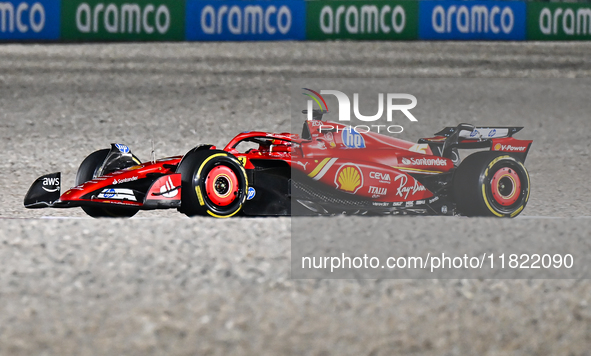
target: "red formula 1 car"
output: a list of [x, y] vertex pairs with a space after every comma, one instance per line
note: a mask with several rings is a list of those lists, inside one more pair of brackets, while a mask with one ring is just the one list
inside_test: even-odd
[[[235, 136], [222, 151], [210, 145], [197, 146], [183, 156], [171, 157], [142, 163], [124, 144], [112, 144], [110, 149], [99, 150], [87, 156], [78, 169], [75, 187], [60, 194], [60, 173], [48, 174], [37, 179], [27, 193], [23, 204], [28, 208], [59, 208], [80, 207], [92, 217], [131, 217], [140, 210], [175, 208], [189, 216], [206, 215], [223, 218], [241, 214], [255, 216], [306, 215], [347, 213], [354, 214], [425, 214], [514, 217], [523, 210], [529, 198], [530, 180], [523, 163], [531, 145], [532, 140], [519, 140], [512, 137], [521, 127], [476, 127], [466, 124], [445, 128], [433, 137], [420, 139], [417, 144], [377, 133], [358, 131], [347, 126], [322, 120], [323, 112], [314, 112], [314, 120], [305, 121], [301, 136], [285, 133], [245, 132]], [[473, 153], [460, 162], [458, 149], [489, 149]]]

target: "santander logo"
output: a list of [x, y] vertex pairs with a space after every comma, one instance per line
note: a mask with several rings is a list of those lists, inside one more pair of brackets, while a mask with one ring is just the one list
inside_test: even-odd
[[415, 158], [413, 157], [409, 158], [403, 157], [401, 160], [402, 163], [406, 165], [413, 165], [434, 166], [445, 166], [447, 163], [445, 159], [439, 158]]

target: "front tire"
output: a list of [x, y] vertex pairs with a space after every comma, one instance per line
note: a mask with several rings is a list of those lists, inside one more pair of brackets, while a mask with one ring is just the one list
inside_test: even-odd
[[[78, 185], [91, 180], [97, 177], [98, 172], [110, 151], [109, 149], [103, 149], [94, 152], [85, 158], [79, 167], [77, 172], [75, 184]], [[106, 217], [129, 218], [135, 215], [140, 210], [135, 208], [113, 208], [111, 207], [107, 208], [99, 207], [81, 206], [82, 210], [91, 217], [97, 218]]]
[[483, 216], [514, 217], [521, 213], [528, 202], [530, 190], [530, 180], [528, 172], [522, 162], [511, 155], [488, 151], [474, 153], [465, 159], [454, 173], [453, 182], [453, 187], [457, 210], [464, 216]]
[[238, 160], [232, 155], [224, 151], [206, 149], [190, 151], [183, 159], [177, 170], [181, 175], [182, 186], [181, 193], [181, 206], [179, 210], [188, 216], [207, 215], [219, 218], [228, 218], [239, 212], [246, 198], [248, 183], [245, 170]]

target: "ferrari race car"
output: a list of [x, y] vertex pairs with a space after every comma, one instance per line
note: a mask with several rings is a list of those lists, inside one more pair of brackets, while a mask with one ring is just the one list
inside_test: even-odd
[[[131, 217], [141, 210], [176, 208], [187, 216], [203, 215], [224, 218], [238, 214], [256, 216], [357, 214], [416, 214], [514, 217], [522, 212], [529, 198], [530, 180], [524, 162], [533, 141], [512, 138], [522, 127], [477, 127], [467, 124], [444, 128], [433, 137], [419, 139], [418, 143], [409, 142], [378, 133], [360, 131], [350, 126], [322, 120], [323, 112], [314, 112], [314, 119], [304, 121], [302, 134], [255, 132], [243, 132], [236, 136], [221, 150], [211, 145], [197, 146], [184, 155], [142, 162], [124, 144], [112, 144], [110, 148], [96, 151], [84, 159], [77, 172], [75, 186], [61, 194], [60, 173], [45, 174], [34, 182], [23, 201], [26, 208], [63, 208], [80, 207], [89, 215], [95, 217]], [[459, 149], [483, 149], [468, 156], [460, 162]]]

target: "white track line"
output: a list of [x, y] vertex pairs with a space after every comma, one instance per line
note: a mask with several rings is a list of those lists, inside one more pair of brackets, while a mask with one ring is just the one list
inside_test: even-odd
[[591, 219], [591, 216], [566, 216], [562, 217], [550, 216], [519, 216], [514, 219]]
[[[52, 216], [30, 217], [4, 217], [0, 216], [0, 220], [3, 219], [36, 219], [59, 220], [96, 220], [95, 218], [89, 217], [61, 216]], [[520, 215], [520, 216], [513, 218], [519, 220], [525, 220], [532, 219], [530, 220], [543, 219], [591, 219], [591, 216], [561, 216], [563, 217], [555, 216], [532, 216]], [[129, 219], [134, 220], [148, 220], [159, 219], [156, 217], [147, 217], [135, 216]], [[436, 215], [432, 216], [428, 216], [426, 217], [445, 218], [459, 218], [463, 220], [471, 218], [466, 217], [448, 216], [439, 216]], [[190, 219], [187, 217], [182, 215], [175, 218], [173, 217], [163, 217], [163, 219]], [[412, 216], [412, 218], [420, 218], [420, 216]], [[120, 220], [126, 220], [125, 218]]]
[[[521, 215], [514, 218], [519, 220], [536, 219], [591, 219], [591, 216], [561, 216], [563, 217], [555, 216], [525, 216]], [[42, 216], [41, 219], [71, 219], [92, 220], [96, 220], [91, 217], [74, 217], [62, 216], [64, 217], [56, 216]], [[136, 216], [129, 219], [133, 220], [152, 220], [156, 217], [140, 217]], [[180, 216], [177, 218], [186, 219], [190, 219], [185, 216]], [[23, 217], [18, 217], [17, 219], [30, 219]], [[446, 218], [446, 216], [442, 216], [440, 217]], [[166, 219], [170, 219], [170, 217], [166, 217]], [[430, 217], [435, 217], [433, 216], [427, 216]], [[450, 217], [453, 218], [458, 218], [456, 217]]]

